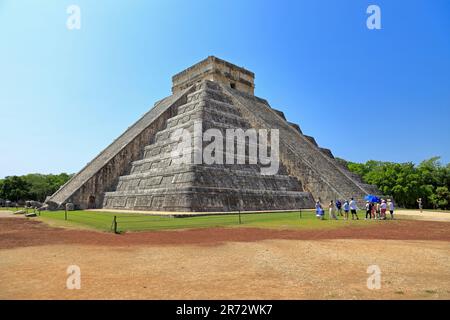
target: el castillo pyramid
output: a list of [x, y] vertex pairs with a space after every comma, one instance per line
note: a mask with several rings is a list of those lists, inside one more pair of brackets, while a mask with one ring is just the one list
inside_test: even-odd
[[[286, 210], [314, 207], [315, 198], [323, 202], [335, 199], [348, 199], [352, 197], [361, 200], [367, 194], [380, 194], [374, 186], [364, 184], [358, 176], [350, 172], [335, 160], [331, 151], [318, 146], [314, 138], [304, 134], [298, 125], [287, 121], [283, 113], [271, 107], [267, 101], [254, 95], [254, 73], [215, 57], [211, 56], [206, 59], [173, 76], [172, 95], [159, 101], [143, 116], [75, 175], [46, 201], [53, 208], [72, 202], [79, 209], [101, 208], [151, 211], [204, 212]], [[262, 175], [260, 163], [209, 164], [179, 163], [173, 160], [173, 151], [177, 144], [170, 138], [177, 129], [183, 128], [193, 133], [194, 122], [202, 123], [202, 129], [215, 128], [221, 131], [231, 128], [279, 129], [279, 169], [276, 175]]]

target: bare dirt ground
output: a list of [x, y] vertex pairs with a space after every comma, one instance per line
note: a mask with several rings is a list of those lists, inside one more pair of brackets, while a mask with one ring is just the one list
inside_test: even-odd
[[407, 217], [411, 219], [417, 220], [436, 221], [445, 221], [450, 222], [450, 212], [429, 211], [425, 211], [421, 212], [418, 210], [398, 210], [394, 213], [398, 216], [403, 217]]
[[[241, 228], [129, 233], [121, 235], [91, 231], [71, 230], [51, 227], [43, 223], [27, 219], [5, 217], [0, 220], [0, 299], [372, 299], [450, 299], [450, 223], [425, 221], [391, 221], [368, 228], [345, 228], [324, 230], [276, 230]], [[67, 266], [76, 264], [81, 268], [81, 290], [66, 290]], [[371, 265], [378, 265], [381, 271], [381, 290], [368, 290], [367, 285], [367, 268]]]

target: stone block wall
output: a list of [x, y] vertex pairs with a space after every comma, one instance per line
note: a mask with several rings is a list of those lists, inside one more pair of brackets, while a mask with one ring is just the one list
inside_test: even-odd
[[[115, 191], [106, 193], [104, 204], [105, 208], [122, 209], [167, 211], [216, 211], [290, 209], [308, 208], [314, 206], [311, 194], [304, 192], [298, 179], [287, 174], [287, 170], [281, 165], [278, 175], [269, 176], [261, 175], [259, 164], [248, 164], [248, 157], [246, 164], [179, 164], [174, 162], [171, 153], [178, 144], [170, 139], [175, 130], [182, 128], [192, 133], [195, 121], [201, 121], [204, 131], [210, 128], [220, 129], [224, 136], [227, 128], [250, 128], [250, 124], [246, 121], [232, 103], [230, 98], [223, 94], [221, 87], [214, 82], [203, 81], [196, 85], [196, 91], [188, 94], [186, 103], [178, 107], [176, 114], [166, 121], [168, 125], [155, 135], [154, 143], [145, 147], [143, 158], [132, 163], [130, 174], [120, 177]], [[246, 143], [247, 151], [250, 144]]]
[[254, 74], [247, 70], [213, 56], [211, 56], [206, 59], [173, 76], [172, 80], [173, 84], [172, 88], [172, 92], [175, 93], [186, 88], [203, 80], [213, 81], [226, 84], [230, 87], [249, 94], [254, 94]]
[[280, 133], [280, 159], [290, 175], [297, 177], [301, 182], [305, 190], [311, 192], [314, 198], [323, 202], [338, 199], [349, 199], [353, 196], [362, 206], [364, 197], [368, 192], [379, 193], [374, 186], [365, 185], [350, 172], [338, 164], [334, 158], [331, 152], [319, 147], [314, 138], [309, 136], [304, 135], [296, 128], [284, 119], [265, 102], [253, 96], [240, 92], [229, 90], [226, 86], [222, 86], [224, 90], [242, 114], [249, 122], [252, 127], [269, 129], [274, 128], [279, 129]]
[[77, 209], [97, 208], [101, 208], [103, 203], [105, 192], [114, 190], [118, 180], [119, 176], [127, 173], [131, 168], [131, 163], [141, 157], [143, 152], [142, 146], [151, 142], [157, 132], [164, 128], [167, 119], [171, 117], [178, 106], [186, 102], [187, 96], [191, 89], [188, 89], [184, 91], [160, 101], [147, 113], [89, 163], [56, 192], [46, 201], [51, 208], [56, 208], [67, 202], [74, 203]]

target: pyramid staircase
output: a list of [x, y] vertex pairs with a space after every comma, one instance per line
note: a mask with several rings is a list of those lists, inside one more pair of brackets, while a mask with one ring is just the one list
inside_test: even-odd
[[[315, 198], [324, 203], [331, 200], [355, 198], [361, 206], [366, 194], [381, 195], [375, 186], [364, 184], [359, 176], [351, 172], [337, 161], [329, 149], [321, 148], [313, 137], [305, 135], [299, 125], [287, 121], [283, 113], [271, 107], [267, 101], [254, 95], [254, 76], [252, 72], [215, 57], [211, 56], [172, 77], [172, 95], [160, 101], [50, 197], [45, 201], [52, 208], [57, 208], [71, 201], [79, 209], [99, 208], [158, 211], [183, 211], [194, 212], [287, 210], [313, 207]], [[225, 138], [227, 129], [279, 129], [279, 169], [277, 175], [262, 175], [262, 165], [249, 161], [248, 149], [255, 146], [245, 142], [246, 153], [244, 165], [236, 161], [232, 164], [180, 163], [172, 152], [180, 145], [173, 138], [180, 129], [185, 129], [194, 136], [194, 128], [199, 122], [202, 126], [202, 131], [212, 128], [219, 130]], [[232, 158], [236, 160], [243, 158], [233, 153]], [[209, 145], [203, 141], [203, 147]]]
[[[260, 175], [261, 166], [257, 164], [249, 164], [247, 156], [246, 164], [217, 164], [179, 164], [172, 155], [179, 143], [171, 138], [180, 127], [194, 135], [194, 122], [201, 122], [204, 131], [210, 128], [219, 129], [225, 138], [225, 130], [238, 128], [247, 129], [251, 128], [250, 124], [244, 119], [229, 97], [225, 95], [219, 84], [206, 80], [195, 85], [195, 92], [188, 94], [186, 103], [178, 107], [175, 115], [167, 120], [166, 128], [156, 133], [154, 142], [144, 147], [143, 158], [132, 163], [130, 173], [120, 177], [115, 191], [105, 193], [103, 207], [112, 209], [178, 211], [190, 211], [283, 210], [313, 207], [314, 203], [311, 194], [304, 191], [298, 179], [288, 175], [282, 164], [277, 175]], [[233, 154], [235, 161], [237, 156]]]
[[360, 177], [342, 166], [339, 162], [335, 160], [330, 150], [319, 147], [314, 138], [303, 134], [299, 126], [287, 121], [281, 112], [270, 107], [266, 100], [221, 86], [237, 107], [254, 128], [278, 128], [280, 132], [280, 159], [287, 169], [288, 174], [298, 177], [306, 191], [311, 192], [315, 198], [323, 202], [338, 199], [346, 199], [355, 198], [361, 207], [366, 194], [381, 194], [375, 186], [363, 183]]

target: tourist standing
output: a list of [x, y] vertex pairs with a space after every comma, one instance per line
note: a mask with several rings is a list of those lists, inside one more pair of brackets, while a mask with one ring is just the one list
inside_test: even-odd
[[394, 219], [394, 213], [395, 207], [393, 201], [390, 199], [388, 199], [387, 205], [390, 212], [391, 218], [393, 221]]
[[347, 220], [348, 220], [349, 216], [350, 206], [348, 201], [346, 199], [343, 206], [344, 212], [344, 219]]
[[352, 216], [352, 220], [354, 220], [355, 215], [356, 217], [356, 219], [359, 220], [359, 218], [357, 214], [357, 211], [358, 209], [356, 201], [355, 202], [354, 198], [351, 198], [351, 200], [349, 204], [349, 205], [351, 212]]
[[422, 198], [420, 198], [416, 200], [418, 204], [419, 209], [422, 214], [423, 210]]
[[337, 218], [335, 214], [335, 206], [333, 201], [331, 200], [329, 204], [329, 217], [330, 221], [332, 219], [337, 220]]
[[376, 203], [373, 203], [372, 201], [371, 206], [371, 213], [372, 219], [376, 219]]
[[380, 209], [380, 204], [378, 201], [376, 204], [376, 218], [374, 219], [380, 219], [381, 212]]
[[315, 204], [316, 212], [316, 217], [322, 220], [324, 219], [324, 211], [321, 204], [319, 200], [317, 201], [316, 202], [316, 206]]
[[372, 207], [372, 203], [368, 201], [366, 201], [365, 210], [366, 208], [366, 213], [365, 220], [371, 219]]
[[343, 216], [342, 211], [342, 204], [340, 200], [336, 200], [336, 206], [338, 214], [338, 215], [342, 217]]
[[386, 220], [386, 217], [387, 205], [385, 200], [382, 200], [382, 202], [380, 206], [381, 215], [381, 219], [384, 220]]

